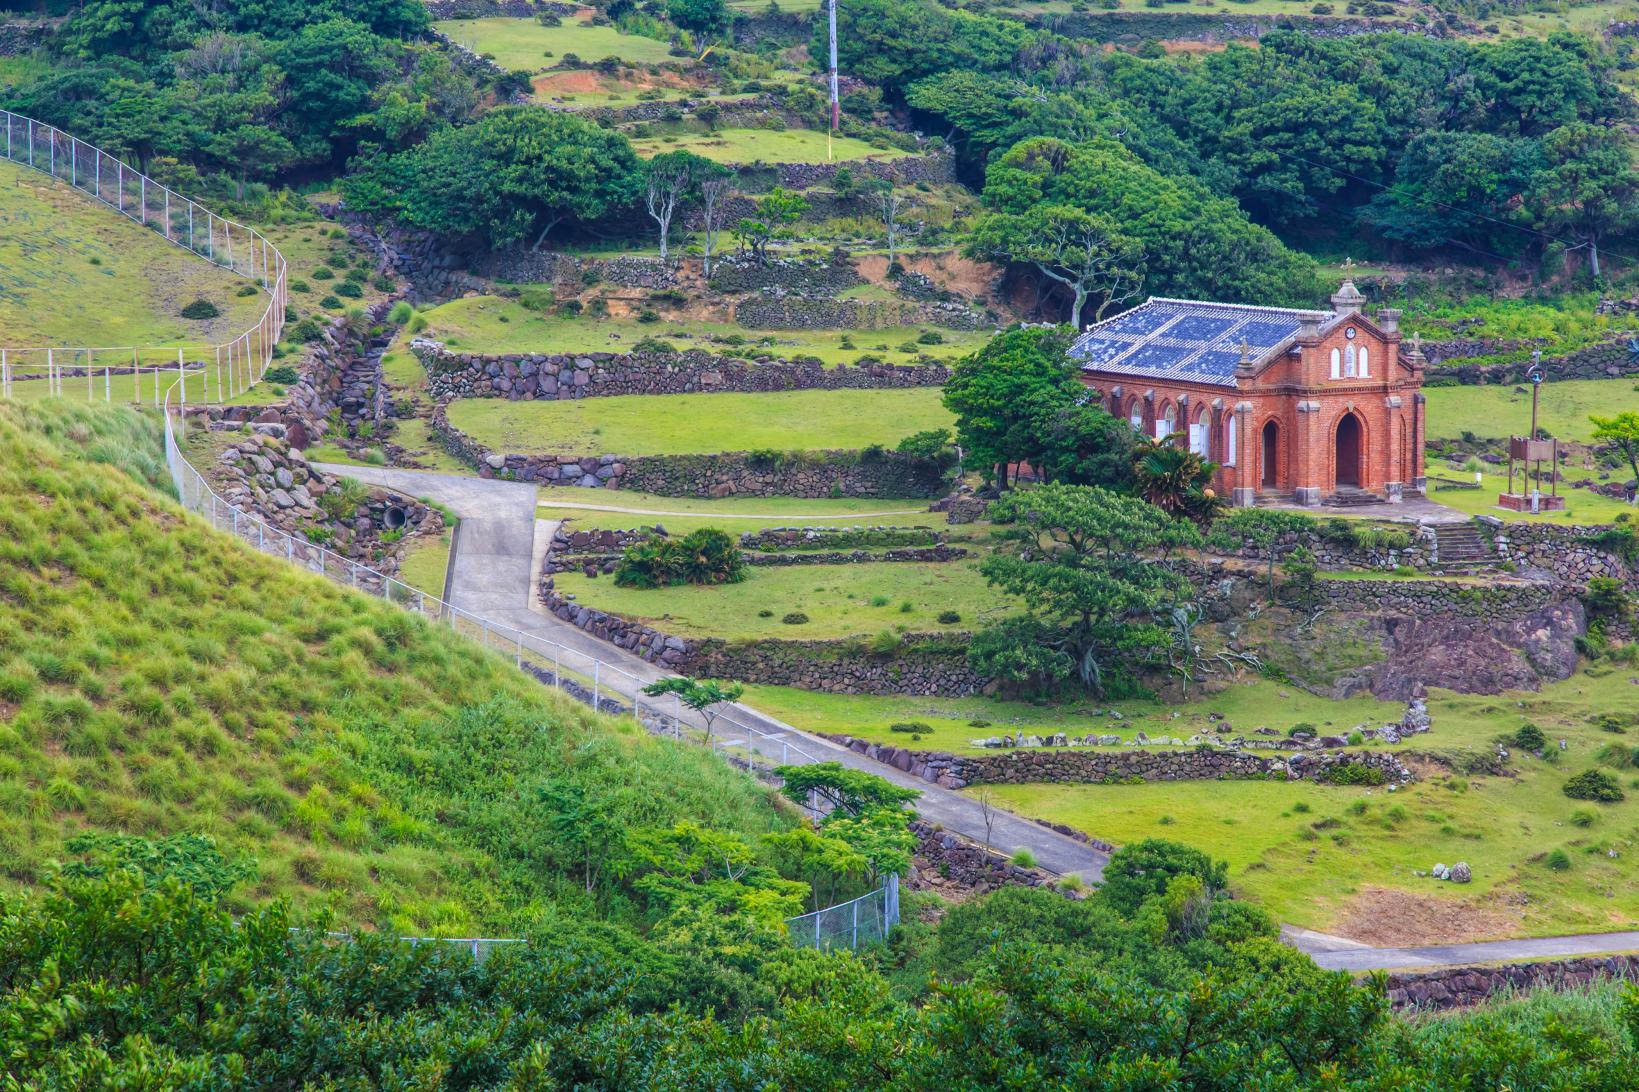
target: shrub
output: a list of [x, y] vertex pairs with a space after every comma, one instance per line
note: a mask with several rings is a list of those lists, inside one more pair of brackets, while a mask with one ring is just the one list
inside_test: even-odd
[[715, 528], [701, 528], [679, 539], [667, 539], [652, 535], [626, 549], [616, 569], [615, 581], [618, 586], [648, 588], [688, 584], [706, 586], [740, 582], [746, 576], [746, 565], [740, 551], [728, 534]]
[[676, 346], [669, 342], [646, 335], [632, 346], [633, 353], [673, 354], [677, 352]]
[[1597, 813], [1589, 809], [1578, 808], [1571, 813], [1570, 822], [1577, 827], [1584, 828], [1592, 826], [1597, 820]]
[[911, 734], [923, 734], [932, 732], [932, 726], [923, 722], [898, 722], [889, 725], [889, 732]]
[[773, 616], [773, 610], [766, 608], [758, 610], [758, 617], [763, 618], [768, 618]]
[[1318, 775], [1316, 779], [1334, 785], [1361, 786], [1375, 786], [1384, 784], [1387, 779], [1383, 771], [1375, 767], [1358, 762], [1345, 762], [1333, 766]]
[[380, 274], [372, 279], [371, 284], [377, 291], [385, 293], [391, 292], [397, 287], [392, 277], [386, 274]]
[[404, 325], [415, 315], [414, 307], [407, 301], [401, 300], [393, 306], [389, 313], [388, 318], [390, 322], [396, 325]]
[[1632, 720], [1619, 714], [1611, 713], [1604, 713], [1597, 716], [1594, 723], [1601, 731], [1613, 734], [1626, 734], [1627, 726]]
[[286, 336], [289, 341], [300, 344], [316, 340], [323, 332], [323, 326], [314, 319], [310, 317], [298, 322], [287, 328]]
[[344, 306], [342, 300], [334, 295], [327, 295], [320, 300], [320, 306], [330, 310], [339, 309]]
[[1319, 734], [1314, 724], [1307, 722], [1301, 722], [1288, 729], [1287, 734], [1289, 738], [1296, 738], [1300, 736], [1306, 736], [1313, 738]]
[[1023, 868], [1032, 868], [1036, 867], [1037, 861], [1033, 854], [1029, 849], [1021, 848], [1014, 853], [1011, 858], [1011, 862], [1016, 866]]
[[267, 369], [262, 377], [271, 383], [285, 385], [293, 384], [299, 381], [300, 376], [296, 369], [289, 365], [277, 365]]
[[874, 655], [885, 657], [892, 656], [900, 651], [904, 642], [902, 637], [891, 630], [882, 630], [872, 637], [870, 643], [870, 651]]
[[1619, 802], [1625, 798], [1625, 794], [1615, 778], [1602, 770], [1590, 769], [1574, 776], [1565, 783], [1562, 790], [1568, 798], [1610, 803]]
[[325, 281], [334, 279], [335, 275], [331, 269], [321, 266], [314, 270], [312, 277], [314, 280]]
[[1311, 812], [1311, 807], [1307, 802], [1299, 801], [1293, 805], [1291, 810], [1295, 813], [1301, 814]]
[[291, 292], [306, 294], [311, 291], [310, 285], [305, 281], [299, 279], [295, 279], [288, 282], [288, 287]]
[[1556, 848], [1546, 855], [1544, 862], [1549, 869], [1562, 872], [1570, 869], [1572, 863], [1567, 853], [1561, 848]]
[[794, 611], [786, 614], [781, 618], [782, 623], [789, 625], [797, 625], [806, 624], [809, 620], [808, 616], [804, 613], [800, 611]]
[[362, 298], [364, 292], [362, 286], [356, 282], [348, 280], [335, 285], [335, 293], [339, 296], [351, 299]]
[[1530, 751], [1541, 751], [1545, 749], [1548, 741], [1540, 728], [1533, 724], [1524, 725], [1514, 733], [1512, 740], [1516, 747]]
[[206, 320], [219, 317], [221, 313], [219, 308], [208, 300], [197, 298], [181, 309], [180, 316], [190, 320]]
[[907, 600], [902, 602], [899, 607], [899, 613], [913, 613], [915, 609], [913, 602]]
[[1364, 736], [1361, 731], [1355, 730], [1347, 737], [1347, 741], [1350, 746], [1361, 746], [1364, 742]]
[[871, 607], [876, 607], [878, 608], [887, 606], [890, 601], [888, 596], [882, 595], [877, 595], [872, 597], [869, 602]]
[[947, 610], [939, 613], [937, 620], [939, 623], [949, 625], [961, 623], [961, 616], [959, 612], [952, 610]]

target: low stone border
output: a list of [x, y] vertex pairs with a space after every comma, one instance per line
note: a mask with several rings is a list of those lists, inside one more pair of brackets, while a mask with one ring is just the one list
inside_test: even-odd
[[1483, 515], [1478, 519], [1483, 533], [1490, 536], [1499, 556], [1520, 566], [1546, 570], [1562, 581], [1575, 587], [1584, 587], [1590, 579], [1600, 576], [1620, 578], [1631, 588], [1639, 589], [1639, 567], [1630, 564], [1596, 541], [1599, 536], [1612, 530], [1612, 525], [1590, 526], [1573, 526], [1521, 521], [1507, 521]]
[[1383, 771], [1390, 785], [1412, 781], [1413, 775], [1395, 755], [1386, 752], [1344, 751], [1294, 755], [1285, 759], [1206, 747], [1190, 750], [1166, 751], [1017, 750], [994, 755], [955, 755], [945, 752], [920, 751], [846, 736], [831, 736], [855, 752], [942, 787], [957, 789], [976, 784], [1072, 783], [1245, 779], [1312, 780], [1335, 765], [1357, 764]]
[[935, 873], [945, 882], [965, 889], [981, 892], [1005, 885], [1036, 887], [1052, 886], [1057, 878], [1043, 869], [1014, 864], [1008, 855], [986, 848], [923, 819], [912, 819], [908, 826], [917, 840], [913, 856], [919, 864], [909, 882], [912, 889], [936, 887], [927, 876], [928, 871]]
[[1398, 972], [1387, 975], [1387, 996], [1392, 1009], [1439, 1011], [1478, 1004], [1502, 992], [1547, 989], [1562, 990], [1580, 988], [1603, 982], [1639, 980], [1639, 953], [1484, 966], [1455, 967], [1423, 972]]
[[590, 397], [725, 392], [761, 393], [796, 390], [891, 389], [942, 386], [950, 377], [950, 368], [942, 364], [894, 365], [890, 364], [825, 366], [816, 359], [797, 362], [768, 358], [751, 361], [694, 350], [677, 353], [483, 354], [452, 352], [436, 340], [416, 339], [410, 347], [428, 371], [428, 391], [433, 398], [505, 398], [511, 400], [570, 400]]

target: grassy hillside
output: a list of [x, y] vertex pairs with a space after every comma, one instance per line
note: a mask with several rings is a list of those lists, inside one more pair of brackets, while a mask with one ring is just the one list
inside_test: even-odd
[[[66, 185], [28, 168], [0, 160], [0, 291], [0, 341], [11, 347], [45, 345], [108, 346], [202, 344], [223, 340], [253, 326], [268, 302], [260, 291], [237, 295], [251, 283], [197, 257]], [[178, 312], [197, 298], [210, 301], [222, 312], [216, 319], [183, 319]]]
[[552, 827], [541, 801], [572, 774], [593, 796], [623, 794], [622, 819], [631, 826], [668, 825], [686, 817], [750, 835], [784, 825], [762, 790], [705, 753], [654, 740], [633, 724], [599, 717], [530, 683], [505, 661], [420, 620], [251, 552], [190, 518], [137, 479], [162, 477], [156, 423], [126, 410], [94, 410], [55, 402], [28, 408], [0, 405], [0, 866], [5, 886], [36, 885], [64, 858], [67, 839], [84, 830], [155, 836], [187, 831], [211, 835], [231, 854], [257, 858], [260, 875], [236, 893], [237, 908], [284, 896], [301, 908], [333, 907], [340, 923], [446, 935], [523, 929], [569, 898], [586, 911], [638, 916], [617, 894], [599, 891], [594, 907], [559, 862], [563, 827]]

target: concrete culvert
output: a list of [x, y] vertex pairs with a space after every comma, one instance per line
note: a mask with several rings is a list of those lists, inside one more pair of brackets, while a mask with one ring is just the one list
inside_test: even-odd
[[389, 530], [396, 530], [405, 526], [408, 516], [404, 508], [397, 506], [388, 506], [384, 512], [383, 520], [385, 528]]

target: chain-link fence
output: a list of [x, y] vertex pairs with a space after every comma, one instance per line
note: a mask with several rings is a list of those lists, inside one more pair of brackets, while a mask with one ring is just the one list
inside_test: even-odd
[[3, 158], [61, 181], [200, 257], [255, 282], [270, 298], [256, 325], [223, 343], [198, 346], [0, 346], [0, 397], [17, 398], [30, 388], [51, 396], [154, 405], [173, 404], [228, 402], [255, 384], [268, 367], [283, 330], [288, 299], [287, 264], [280, 252], [254, 229], [222, 217], [136, 170], [111, 154], [51, 126], [1, 109], [4, 128]]
[[794, 944], [828, 950], [838, 946], [856, 949], [861, 945], [885, 940], [900, 918], [898, 875], [891, 874], [886, 877], [882, 887], [854, 900], [788, 919], [787, 924], [790, 937]]

